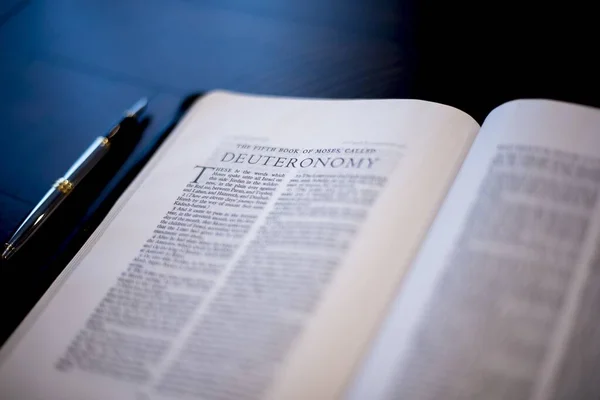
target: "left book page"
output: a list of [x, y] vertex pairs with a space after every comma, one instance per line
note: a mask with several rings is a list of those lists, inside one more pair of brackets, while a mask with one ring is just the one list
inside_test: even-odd
[[215, 92], [198, 101], [89, 240], [0, 352], [0, 395], [2, 399], [246, 399], [274, 397], [322, 398], [336, 396], [378, 323], [385, 306], [420, 244], [479, 127], [463, 112], [441, 105], [418, 101], [338, 101], [265, 98]]

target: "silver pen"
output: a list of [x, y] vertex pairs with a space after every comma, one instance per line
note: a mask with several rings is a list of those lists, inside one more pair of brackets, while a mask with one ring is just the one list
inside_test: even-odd
[[127, 135], [127, 131], [138, 126], [140, 118], [147, 106], [147, 99], [142, 98], [126, 111], [119, 123], [111, 129], [107, 135], [98, 137], [69, 169], [53, 186], [43, 197], [28, 215], [5, 245], [2, 255], [2, 259], [6, 260], [13, 256], [35, 233], [66, 198], [71, 192], [98, 163], [108, 152], [115, 138]]

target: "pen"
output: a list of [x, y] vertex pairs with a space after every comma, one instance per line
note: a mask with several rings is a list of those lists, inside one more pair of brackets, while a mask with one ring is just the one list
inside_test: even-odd
[[140, 118], [147, 106], [147, 99], [142, 98], [126, 111], [118, 124], [113, 127], [106, 136], [101, 136], [97, 138], [61, 178], [57, 180], [53, 186], [44, 196], [33, 209], [17, 229], [6, 244], [2, 254], [2, 259], [6, 260], [13, 256], [36, 232], [71, 192], [99, 162], [108, 152], [115, 139], [127, 136], [127, 132], [139, 126]]

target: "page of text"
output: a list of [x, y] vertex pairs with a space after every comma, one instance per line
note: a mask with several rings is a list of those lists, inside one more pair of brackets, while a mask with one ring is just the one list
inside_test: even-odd
[[[410, 103], [405, 111], [396, 103], [360, 103], [266, 100], [215, 93], [200, 101], [75, 260], [3, 351], [0, 367], [0, 388], [8, 398], [114, 399], [258, 399], [309, 381], [294, 379], [296, 365], [314, 362], [313, 353], [299, 350], [316, 337], [326, 341], [353, 306], [346, 298], [361, 293], [343, 282], [355, 273], [374, 275], [370, 269], [380, 269], [387, 280], [402, 277], [402, 264], [396, 265], [389, 249], [380, 263], [367, 249], [377, 250], [374, 229], [386, 236], [402, 226], [409, 245], [416, 248], [463, 157], [477, 127], [472, 120], [451, 108], [420, 102]], [[383, 297], [369, 307], [346, 350], [357, 354], [370, 335], [366, 323], [385, 306]], [[392, 204], [402, 205], [402, 192], [421, 198], [419, 206], [391, 211]], [[337, 372], [337, 391], [351, 369], [351, 363]], [[425, 185], [416, 180], [414, 167], [431, 177]], [[341, 301], [348, 304], [332, 311], [324, 304]], [[453, 133], [442, 131], [442, 124], [454, 121]], [[380, 220], [396, 215], [396, 223], [385, 226]], [[379, 286], [375, 280], [366, 289], [372, 291]], [[410, 211], [413, 221], [400, 218]]]
[[593, 372], [600, 363], [597, 306], [599, 288], [598, 262], [600, 161], [597, 151], [600, 146], [600, 112], [589, 108], [548, 101], [530, 101], [511, 102], [497, 109], [486, 121], [401, 291], [381, 334], [348, 395], [351, 399], [503, 399], [520, 400], [597, 399], [600, 395], [600, 386]]

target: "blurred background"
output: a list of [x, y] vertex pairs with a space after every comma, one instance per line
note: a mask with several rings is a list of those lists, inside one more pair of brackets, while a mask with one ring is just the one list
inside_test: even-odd
[[417, 98], [442, 102], [463, 109], [481, 122], [492, 108], [511, 99], [523, 97], [544, 97], [600, 106], [598, 91], [597, 30], [594, 13], [573, 3], [553, 7], [550, 3], [482, 2], [475, 4], [429, 0], [80, 0], [0, 0], [0, 236], [4, 240], [52, 183], [61, 175], [97, 135], [104, 134], [123, 110], [143, 95], [150, 97], [152, 121], [145, 138], [159, 135], [184, 97], [195, 92], [217, 89], [291, 96], [345, 98]]

